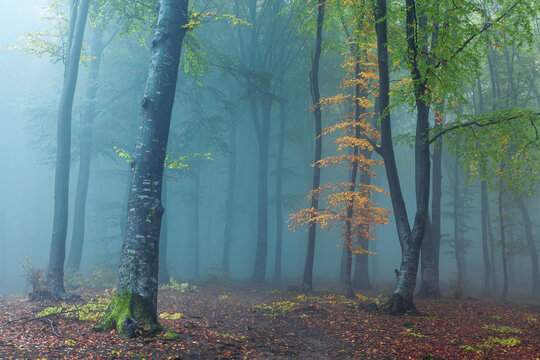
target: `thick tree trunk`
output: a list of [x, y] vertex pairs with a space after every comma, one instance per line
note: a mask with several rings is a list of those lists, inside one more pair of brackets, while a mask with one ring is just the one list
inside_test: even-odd
[[[159, 259], [158, 284], [164, 284], [168, 283], [170, 279], [170, 275], [168, 269], [167, 256], [168, 258], [168, 216], [167, 212], [164, 212], [162, 219], [159, 241]], [[163, 177], [162, 186], [162, 192], [161, 197], [164, 210], [167, 208], [168, 203], [167, 199], [168, 195], [168, 190], [167, 179]]]
[[[429, 217], [427, 220], [426, 230], [424, 236], [421, 248], [421, 281], [420, 288], [416, 296], [422, 298], [439, 298], [441, 295], [439, 285], [439, 261], [440, 233], [440, 212], [439, 212], [438, 219], [437, 230], [435, 224], [435, 220], [431, 224]], [[439, 211], [440, 211], [440, 198], [439, 200]], [[433, 200], [432, 202], [432, 209], [433, 207]]]
[[117, 290], [104, 316], [96, 326], [95, 330], [107, 330], [115, 327], [122, 337], [136, 337], [137, 324], [144, 324], [153, 331], [161, 329], [157, 318], [158, 266], [161, 220], [164, 210], [161, 203], [163, 169], [167, 146], [170, 122], [175, 93], [182, 42], [187, 29], [184, 25], [188, 23], [188, 0], [161, 0], [156, 30], [152, 43], [152, 54], [146, 88], [142, 102], [139, 133], [132, 164], [132, 174], [127, 219], [127, 227], [121, 254]]
[[57, 295], [62, 297], [69, 296], [64, 289], [64, 272], [65, 250], [68, 221], [69, 171], [70, 167], [71, 135], [71, 121], [74, 96], [77, 82], [79, 63], [90, 0], [81, 0], [77, 11], [72, 12], [78, 14], [71, 19], [72, 35], [69, 40], [68, 53], [65, 68], [62, 91], [60, 97], [57, 128], [57, 149], [55, 173], [54, 204], [54, 215], [47, 280], [49, 288]]
[[227, 274], [230, 273], [230, 254], [232, 239], [232, 232], [234, 217], [234, 201], [235, 195], [236, 173], [236, 123], [233, 123], [230, 130], [229, 147], [230, 147], [228, 163], [228, 184], [226, 206], [226, 216], [224, 234], [224, 245], [222, 263], [223, 272]]
[[276, 247], [275, 252], [274, 275], [274, 281], [281, 281], [282, 277], [282, 253], [283, 231], [282, 197], [283, 169], [283, 163], [285, 143], [286, 133], [286, 123], [285, 104], [283, 101], [280, 105], [280, 111], [279, 134], [277, 154], [276, 186]]
[[[441, 136], [435, 142], [433, 148], [433, 165], [432, 174], [433, 178], [432, 187], [432, 200], [431, 207], [432, 223], [428, 222], [425, 236], [421, 249], [421, 285], [419, 290], [417, 296], [425, 298], [437, 298], [441, 296], [439, 282], [439, 263], [441, 230], [441, 209], [442, 187], [442, 163], [443, 137]], [[443, 118], [436, 118], [435, 128], [440, 129], [443, 124]]]
[[[313, 190], [320, 188], [320, 176], [321, 170], [317, 162], [321, 160], [322, 154], [322, 116], [320, 107], [319, 76], [319, 69], [322, 46], [322, 36], [325, 12], [325, 0], [318, 0], [317, 24], [315, 50], [312, 61], [312, 68], [310, 74], [310, 88], [314, 110], [315, 124], [315, 154], [314, 163]], [[313, 286], [313, 269], [315, 249], [316, 231], [316, 224], [312, 223], [309, 227], [308, 236], [308, 244], [306, 260], [302, 283], [302, 287], [306, 290], [311, 291]], [[313, 196], [311, 204], [312, 209], [318, 210], [318, 196]]]
[[74, 208], [73, 232], [70, 251], [67, 263], [68, 270], [74, 272], [79, 270], [82, 256], [85, 233], [85, 214], [90, 171], [90, 167], [92, 151], [93, 122], [95, 117], [95, 108], [98, 82], [99, 72], [103, 49], [102, 31], [96, 28], [92, 28], [92, 35], [90, 53], [92, 60], [89, 67], [88, 86], [82, 117], [80, 135], [80, 162], [77, 187]]
[[515, 197], [516, 204], [520, 211], [523, 219], [525, 230], [527, 245], [528, 250], [531, 261], [532, 281], [532, 296], [537, 300], [540, 296], [540, 277], [538, 255], [532, 231], [532, 226], [530, 217], [529, 212], [525, 203], [522, 196]]
[[269, 144], [271, 113], [271, 99], [266, 98], [261, 100], [261, 106], [262, 118], [261, 127], [258, 132], [259, 155], [258, 170], [258, 229], [256, 255], [253, 273], [251, 279], [255, 282], [264, 282], [266, 277], [267, 256], [268, 248], [268, 176]]

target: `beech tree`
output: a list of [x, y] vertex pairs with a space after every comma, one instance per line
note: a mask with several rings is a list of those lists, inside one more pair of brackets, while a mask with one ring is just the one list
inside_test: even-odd
[[139, 323], [148, 327], [151, 332], [162, 329], [157, 318], [157, 307], [159, 240], [162, 216], [164, 211], [161, 201], [161, 195], [164, 164], [166, 153], [171, 115], [174, 100], [182, 42], [188, 28], [188, 0], [161, 0], [155, 32], [152, 42], [151, 61], [144, 95], [142, 100], [139, 133], [131, 165], [132, 174], [128, 206], [126, 230], [121, 254], [117, 290], [104, 316], [96, 326], [95, 330], [105, 330], [116, 328], [122, 337], [136, 337], [136, 328]]
[[69, 181], [71, 145], [71, 122], [74, 96], [77, 83], [79, 65], [84, 34], [90, 4], [90, 0], [82, 0], [78, 2], [72, 2], [69, 35], [63, 85], [58, 113], [57, 138], [57, 149], [55, 171], [54, 204], [54, 217], [47, 278], [48, 286], [59, 297], [69, 297], [64, 288], [64, 272], [65, 250], [68, 221], [68, 213]]

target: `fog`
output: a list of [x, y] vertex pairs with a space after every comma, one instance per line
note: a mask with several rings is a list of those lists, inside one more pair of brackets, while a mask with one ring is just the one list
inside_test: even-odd
[[[204, 49], [204, 54], [186, 69], [186, 57], [180, 67], [167, 152], [172, 160], [188, 155], [187, 168], [165, 168], [162, 198], [165, 210], [162, 222], [160, 246], [166, 241], [166, 267], [170, 278], [197, 283], [215, 277], [242, 283], [250, 281], [254, 267], [258, 236], [259, 166], [259, 145], [249, 102], [249, 77], [238, 59], [242, 57], [237, 31], [249, 33], [249, 26], [231, 24], [226, 18], [206, 21], [194, 31], [197, 37], [184, 40], [183, 55], [187, 47]], [[0, 296], [30, 292], [24, 272], [29, 265], [46, 273], [49, 261], [53, 223], [56, 125], [64, 68], [62, 61], [53, 63], [47, 53], [40, 57], [25, 50], [24, 32], [41, 32], [51, 27], [51, 21], [43, 18], [48, 1], [26, 0], [5, 0], [0, 3], [0, 25], [0, 107], [3, 111], [0, 134]], [[119, 155], [133, 153], [139, 129], [140, 106], [144, 91], [150, 57], [151, 31], [123, 34], [119, 24], [113, 21], [103, 31], [104, 50], [98, 77], [91, 161], [85, 217], [84, 242], [79, 272], [81, 277], [100, 277], [103, 286], [114, 286], [126, 225], [131, 164]], [[315, 131], [309, 76], [315, 37], [292, 28], [286, 32], [289, 46], [279, 47], [274, 39], [271, 58], [276, 62], [292, 52], [286, 67], [253, 67], [248, 70], [275, 84], [268, 93], [271, 105], [267, 177], [267, 231], [266, 280], [277, 286], [301, 285], [305, 266], [308, 235], [305, 225], [289, 231], [290, 215], [311, 205], [305, 197], [312, 190]], [[459, 216], [466, 263], [464, 293], [477, 296], [482, 293], [484, 266], [482, 260], [480, 182], [477, 176], [466, 177], [467, 166], [459, 159], [459, 215], [454, 212], [455, 154], [445, 145], [442, 160], [442, 206], [440, 264], [440, 283], [443, 294], [455, 294], [457, 278], [455, 231], [455, 216]], [[92, 19], [87, 26], [73, 110], [66, 263], [70, 254], [83, 129], [81, 123], [90, 83]], [[531, 297], [531, 262], [525, 238], [523, 220], [510, 195], [506, 195], [509, 294], [521, 298]], [[401, 251], [393, 213], [389, 213], [389, 224], [377, 226], [369, 245], [369, 274], [371, 283], [380, 291], [391, 292], [396, 283], [395, 269], [400, 269]], [[340, 273], [343, 249], [342, 224], [326, 229], [317, 229], [313, 273], [315, 285], [343, 289]], [[415, 178], [415, 153], [411, 140], [396, 141], [394, 152], [411, 225], [416, 211]], [[276, 247], [276, 191], [281, 101], [286, 115], [282, 178], [283, 241], [281, 279], [274, 282]], [[343, 50], [327, 49], [321, 57], [320, 83], [321, 95], [326, 98], [343, 92], [342, 81], [347, 72], [341, 65]], [[498, 190], [494, 184], [489, 195], [493, 255], [497, 294], [502, 290], [502, 265], [498, 211]], [[393, 137], [414, 133], [416, 110], [404, 102], [392, 109]], [[322, 167], [320, 184], [349, 181], [350, 165]], [[534, 192], [526, 192], [524, 198], [530, 214], [535, 244], [538, 249], [538, 201]], [[331, 126], [350, 110], [349, 104], [340, 104], [323, 111], [323, 127]], [[339, 132], [323, 136], [323, 158], [338, 154], [336, 140]], [[465, 84], [462, 113], [472, 114], [475, 102], [473, 85]], [[228, 220], [231, 234], [229, 271], [223, 269], [224, 239]], [[376, 166], [372, 184], [389, 191], [384, 166]], [[380, 207], [392, 211], [391, 196], [378, 192], [373, 198]], [[235, 157], [232, 208], [228, 206], [231, 155]], [[529, 94], [531, 107], [537, 106], [538, 81], [533, 80]], [[229, 4], [209, 3], [209, 9], [227, 13], [235, 10]], [[486, 98], [490, 92], [486, 66], [481, 73]], [[340, 41], [345, 37], [334, 29], [325, 36]], [[404, 75], [402, 68], [391, 73], [394, 84]], [[259, 39], [262, 49], [271, 36], [262, 34]], [[448, 121], [456, 119], [458, 114], [448, 114]], [[270, 25], [261, 25], [261, 32], [268, 31]], [[236, 145], [231, 140], [234, 127]], [[261, 107], [260, 122], [265, 116]], [[382, 160], [375, 152], [373, 158]]]

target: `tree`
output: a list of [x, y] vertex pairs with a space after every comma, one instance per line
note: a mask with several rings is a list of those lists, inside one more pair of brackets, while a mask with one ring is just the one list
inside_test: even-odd
[[96, 103], [97, 87], [100, 65], [104, 46], [103, 41], [103, 33], [101, 29], [91, 28], [91, 50], [90, 55], [92, 59], [88, 76], [88, 85], [82, 118], [80, 134], [80, 162], [77, 186], [74, 209], [73, 232], [67, 266], [70, 271], [79, 271], [83, 250], [86, 215], [85, 217], [87, 196], [90, 172], [91, 154], [92, 148], [93, 124], [96, 111], [95, 107]]
[[57, 137], [57, 150], [55, 170], [54, 211], [52, 237], [47, 278], [48, 285], [55, 294], [62, 297], [70, 296], [65, 291], [63, 282], [64, 274], [65, 249], [67, 232], [68, 217], [69, 178], [71, 143], [71, 122], [73, 103], [76, 86], [83, 39], [90, 2], [90, 0], [82, 0], [78, 3], [72, 2], [72, 13], [70, 21], [70, 28], [66, 60], [63, 85], [58, 114]]
[[[320, 169], [319, 162], [322, 156], [322, 116], [320, 107], [319, 78], [319, 68], [322, 46], [322, 35], [324, 22], [325, 8], [325, 0], [319, 0], [317, 8], [316, 36], [315, 43], [315, 51], [312, 60], [312, 68], [310, 74], [310, 90], [312, 97], [315, 122], [315, 147], [313, 183], [312, 191], [315, 193], [320, 186]], [[313, 268], [315, 248], [316, 230], [316, 222], [310, 222], [308, 229], [308, 245], [303, 277], [302, 282], [302, 287], [307, 290], [311, 290], [313, 286]], [[311, 208], [317, 213], [319, 196], [314, 194], [311, 198]]]
[[161, 196], [164, 162], [165, 161], [171, 115], [174, 100], [182, 42], [188, 28], [188, 0], [161, 0], [155, 32], [152, 42], [152, 53], [145, 93], [142, 100], [139, 133], [132, 164], [132, 174], [127, 217], [127, 226], [120, 261], [117, 289], [105, 314], [94, 329], [105, 330], [116, 328], [122, 337], [136, 337], [136, 328], [138, 323], [146, 325], [152, 332], [161, 329], [157, 319], [157, 286], [160, 230], [162, 217], [164, 210], [161, 203]]

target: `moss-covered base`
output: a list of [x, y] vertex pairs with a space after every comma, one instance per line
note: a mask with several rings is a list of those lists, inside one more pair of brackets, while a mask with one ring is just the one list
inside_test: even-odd
[[408, 299], [404, 297], [400, 294], [394, 294], [384, 306], [382, 307], [384, 311], [394, 315], [399, 315], [408, 313], [415, 314], [420, 314], [416, 308], [412, 299]]
[[114, 329], [116, 328], [120, 336], [126, 338], [132, 338], [137, 336], [140, 329], [143, 328], [151, 333], [162, 332], [162, 327], [157, 320], [157, 316], [149, 300], [136, 293], [132, 293], [126, 290], [124, 292], [115, 294], [104, 316], [94, 328], [95, 331], [102, 331]]

